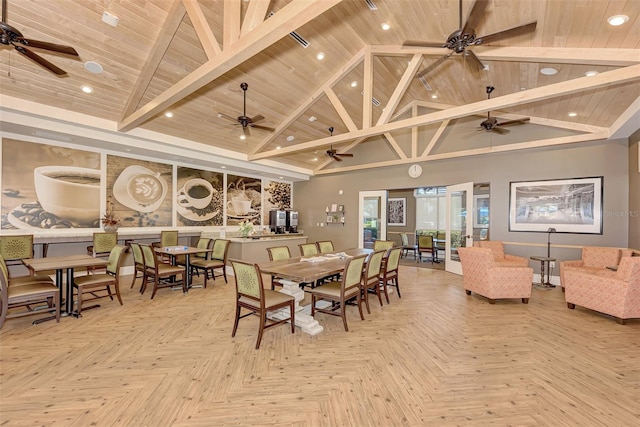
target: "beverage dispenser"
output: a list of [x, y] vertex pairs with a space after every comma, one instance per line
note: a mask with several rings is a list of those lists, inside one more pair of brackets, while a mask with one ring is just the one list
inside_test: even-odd
[[289, 233], [297, 233], [298, 223], [298, 211], [291, 210], [287, 210], [289, 211], [286, 211], [286, 228]]
[[286, 231], [287, 227], [287, 216], [285, 210], [271, 210], [269, 213], [269, 223], [271, 231], [277, 234], [282, 234]]

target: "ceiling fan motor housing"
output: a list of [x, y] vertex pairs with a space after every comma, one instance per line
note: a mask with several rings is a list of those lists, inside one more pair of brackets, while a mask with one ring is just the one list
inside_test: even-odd
[[465, 48], [471, 45], [475, 44], [476, 38], [475, 29], [468, 33], [462, 33], [462, 29], [458, 29], [449, 36], [444, 47], [453, 50], [457, 53], [461, 53], [464, 52]]

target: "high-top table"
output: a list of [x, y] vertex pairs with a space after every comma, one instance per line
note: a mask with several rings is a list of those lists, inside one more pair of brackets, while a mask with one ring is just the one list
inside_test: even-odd
[[[283, 288], [279, 291], [295, 298], [295, 303], [294, 307], [296, 311], [295, 320], [296, 326], [300, 326], [302, 331], [311, 335], [316, 335], [323, 331], [323, 327], [310, 315], [311, 306], [300, 306], [300, 301], [304, 300], [304, 291], [300, 288], [299, 283], [313, 283], [319, 279], [343, 272], [347, 261], [350, 257], [372, 253], [372, 249], [361, 249], [357, 248], [330, 254], [321, 254], [311, 257], [294, 257], [290, 259], [260, 263], [258, 265], [262, 273], [280, 277]], [[279, 320], [289, 318], [288, 307], [269, 313], [272, 318]], [[340, 257], [335, 254], [345, 253], [347, 257]], [[318, 258], [317, 262], [313, 262], [313, 258]]]
[[166, 246], [168, 247], [153, 248], [156, 253], [169, 255], [171, 256], [172, 264], [176, 265], [176, 261], [177, 256], [184, 255], [185, 257], [185, 269], [186, 267], [185, 276], [185, 289], [188, 291], [189, 288], [191, 288], [191, 269], [190, 258], [191, 254], [213, 252], [213, 249], [204, 249], [195, 247], [183, 246]]
[[[107, 260], [90, 256], [90, 255], [83, 254], [81, 255], [58, 256], [54, 257], [25, 259], [21, 262], [31, 271], [35, 273], [44, 271], [55, 270], [55, 281], [59, 291], [60, 299], [59, 303], [61, 308], [64, 307], [64, 311], [61, 314], [79, 317], [78, 313], [73, 311], [74, 302], [73, 291], [74, 269], [86, 267], [105, 267], [109, 264]], [[63, 307], [63, 270], [66, 270], [66, 282], [67, 284], [65, 305]]]

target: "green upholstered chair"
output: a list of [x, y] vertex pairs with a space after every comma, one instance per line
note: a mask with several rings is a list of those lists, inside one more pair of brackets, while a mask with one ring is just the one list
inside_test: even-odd
[[333, 241], [320, 241], [316, 242], [318, 248], [318, 252], [321, 253], [330, 253], [334, 252], [334, 246], [332, 242]]
[[[144, 291], [143, 286], [145, 283], [145, 270], [144, 257], [139, 243], [133, 242], [129, 242], [133, 256], [134, 266], [134, 276], [132, 280], [130, 288], [134, 288], [135, 282], [139, 277], [143, 277], [143, 285], [141, 285], [140, 292], [143, 293]], [[142, 276], [137, 275], [141, 272]]]
[[[233, 328], [232, 337], [235, 337], [240, 319], [253, 314], [258, 315], [260, 319], [258, 336], [255, 347], [257, 350], [260, 346], [264, 330], [277, 325], [290, 321], [291, 325], [291, 332], [295, 333], [295, 297], [273, 290], [263, 288], [262, 275], [258, 266], [253, 264], [232, 260], [231, 263], [234, 272], [236, 287], [236, 314]], [[275, 320], [267, 319], [267, 312], [283, 308], [289, 308], [289, 316], [280, 320]], [[241, 309], [250, 310], [250, 313], [241, 316]]]
[[378, 297], [381, 306], [383, 305], [380, 286], [380, 276], [383, 257], [387, 251], [381, 249], [380, 251], [376, 251], [370, 254], [366, 261], [366, 264], [364, 272], [362, 276], [362, 286], [363, 294], [367, 311], [370, 315], [369, 297], [368, 296], [370, 292], [375, 293]]
[[[279, 246], [277, 247], [273, 247], [267, 248], [268, 255], [270, 261], [274, 261], [285, 260], [291, 258], [289, 246]], [[282, 284], [278, 281], [282, 278], [276, 277], [278, 276], [271, 275], [271, 289], [274, 290], [276, 285], [282, 286]]]
[[33, 235], [29, 234], [24, 235], [14, 235], [0, 236], [0, 257], [1, 255], [7, 265], [22, 265], [22, 259], [29, 259], [34, 257], [33, 244]]
[[[174, 230], [165, 230], [161, 231], [160, 238], [160, 242], [154, 242], [151, 247], [157, 247], [178, 246], [178, 231]], [[171, 263], [171, 255], [167, 254], [163, 254], [158, 258], [164, 263]]]
[[223, 239], [216, 239], [213, 243], [212, 251], [209, 259], [197, 259], [191, 262], [191, 268], [197, 271], [200, 269], [204, 270], [205, 277], [204, 278], [204, 288], [206, 288], [208, 276], [210, 272], [212, 280], [215, 280], [215, 269], [221, 269], [226, 284], [228, 283], [227, 279], [226, 268], [230, 241]]
[[410, 250], [413, 254], [414, 259], [416, 258], [417, 250], [417, 245], [415, 244], [410, 244], [409, 242], [409, 238], [407, 234], [407, 233], [400, 233], [402, 249], [401, 253], [401, 257], [404, 257], [408, 255], [408, 254]]
[[423, 254], [430, 254], [432, 264], [435, 260], [436, 254], [436, 248], [434, 247], [433, 238], [431, 235], [418, 235], [418, 251], [419, 261], [422, 261]]
[[316, 244], [317, 243], [303, 243], [305, 244], [301, 244], [297, 245], [299, 246], [301, 256], [311, 256], [318, 255], [318, 248]]
[[[94, 232], [93, 235], [93, 244], [87, 247], [87, 254], [91, 256], [98, 257], [106, 257], [110, 256], [111, 251], [117, 244], [117, 232]], [[97, 270], [93, 267], [89, 267], [87, 271], [94, 272]]]
[[373, 250], [376, 251], [383, 250], [387, 250], [394, 246], [394, 242], [393, 241], [383, 240], [376, 240], [375, 242], [374, 240]]
[[[362, 298], [361, 281], [365, 260], [367, 255], [362, 255], [353, 257], [348, 260], [341, 281], [332, 281], [314, 288], [309, 291], [312, 296], [312, 302], [311, 313], [313, 317], [318, 312], [342, 317], [345, 331], [348, 331], [346, 315], [346, 309], [347, 301], [356, 300], [361, 319], [364, 320], [364, 316], [362, 310]], [[330, 301], [332, 305], [326, 308], [317, 308], [316, 303], [321, 300]]]
[[87, 302], [97, 299], [109, 297], [112, 301], [115, 294], [121, 306], [123, 304], [120, 292], [120, 268], [125, 257], [124, 255], [128, 250], [128, 246], [115, 245], [110, 252], [108, 263], [105, 273], [96, 273], [74, 278], [73, 286], [77, 296], [77, 315], [81, 314], [83, 302]]
[[[186, 290], [186, 285], [185, 276], [186, 272], [184, 267], [164, 263], [159, 260], [158, 256], [151, 245], [140, 244], [144, 260], [145, 270], [145, 275], [143, 281], [141, 293], [146, 289], [146, 284], [150, 278], [154, 285], [151, 299], [153, 299], [158, 289], [164, 287], [171, 287], [181, 285], [184, 293]], [[180, 282], [166, 280], [178, 276], [182, 277]]]
[[389, 304], [388, 286], [393, 286], [396, 288], [399, 299], [401, 296], [398, 279], [399, 262], [402, 248], [398, 247], [396, 248], [388, 249], [383, 259], [381, 274], [381, 279], [380, 283], [386, 299]]

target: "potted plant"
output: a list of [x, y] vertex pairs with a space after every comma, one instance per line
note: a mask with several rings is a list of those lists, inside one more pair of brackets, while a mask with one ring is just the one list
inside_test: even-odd
[[117, 220], [113, 211], [113, 204], [110, 198], [107, 201], [105, 213], [101, 220], [102, 226], [103, 224], [103, 229], [107, 232], [113, 232], [117, 231], [119, 223], [118, 218]]

